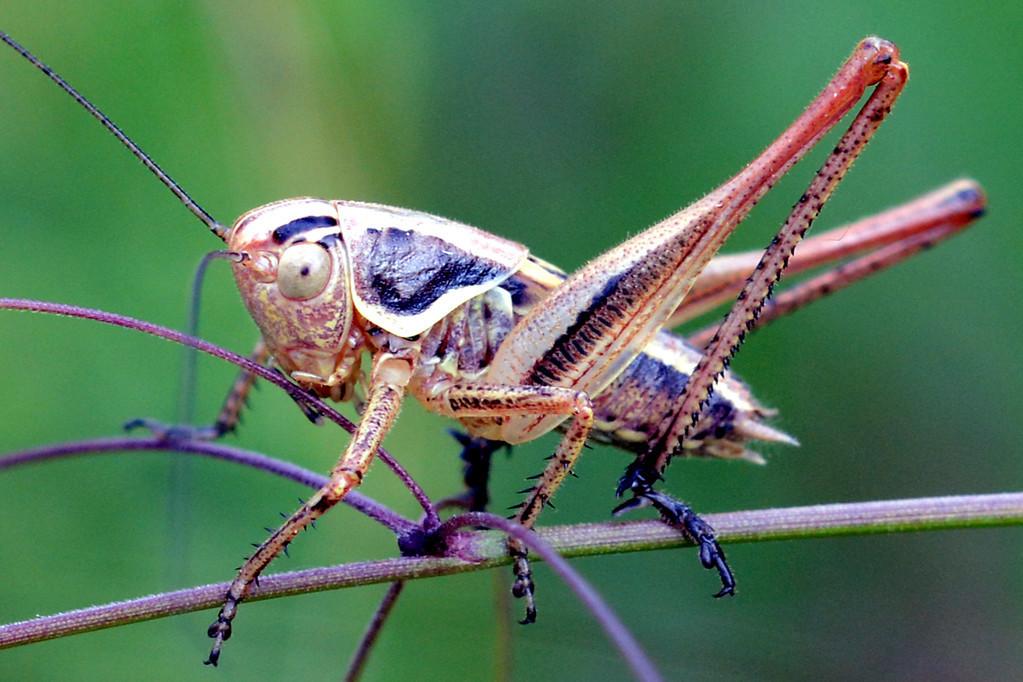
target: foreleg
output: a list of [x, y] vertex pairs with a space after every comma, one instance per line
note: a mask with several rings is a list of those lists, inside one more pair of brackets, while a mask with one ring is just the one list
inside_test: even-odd
[[217, 665], [223, 642], [230, 638], [232, 625], [239, 604], [248, 593], [253, 583], [270, 562], [283, 551], [298, 534], [342, 499], [359, 485], [384, 437], [396, 419], [411, 371], [409, 361], [386, 354], [375, 359], [371, 378], [369, 398], [364, 414], [350, 443], [332, 470], [327, 483], [318, 490], [275, 531], [248, 557], [230, 586], [216, 620], [207, 631], [214, 642], [206, 664]]

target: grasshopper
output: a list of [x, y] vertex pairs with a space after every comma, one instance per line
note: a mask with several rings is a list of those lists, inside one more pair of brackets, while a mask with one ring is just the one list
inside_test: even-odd
[[[609, 442], [636, 455], [618, 484], [618, 495], [630, 496], [616, 511], [651, 505], [698, 545], [700, 562], [720, 576], [719, 597], [735, 593], [735, 580], [712, 528], [683, 503], [654, 488], [673, 456], [700, 456], [763, 461], [748, 445], [752, 441], [796, 442], [767, 422], [771, 414], [726, 367], [750, 329], [907, 257], [962, 229], [983, 213], [985, 198], [977, 183], [964, 179], [889, 211], [807, 241], [797, 257], [793, 252], [833, 191], [892, 108], [909, 75], [894, 43], [875, 37], [865, 38], [799, 118], [744, 169], [711, 193], [568, 275], [532, 254], [522, 245], [458, 222], [415, 211], [369, 203], [302, 197], [273, 202], [244, 213], [230, 228], [216, 221], [105, 115], [7, 34], [0, 37], [72, 96], [125, 145], [228, 249], [238, 290], [262, 337], [256, 355], [273, 363], [301, 387], [338, 401], [360, 399], [361, 421], [327, 481], [261, 543], [240, 569], [208, 634], [214, 641], [207, 663], [216, 665], [239, 605], [261, 572], [296, 536], [359, 485], [406, 398], [413, 397], [435, 413], [458, 420], [468, 431], [467, 447], [524, 443], [558, 428], [564, 434], [543, 471], [534, 478], [514, 519], [531, 528], [569, 474], [589, 438]], [[869, 92], [865, 102], [766, 250], [717, 258], [719, 249], [759, 199]], [[514, 595], [526, 599], [526, 623], [535, 619], [532, 578], [524, 547], [509, 541], [514, 561]], [[736, 301], [720, 325], [684, 338], [666, 331], [733, 297]], [[848, 257], [848, 261], [767, 301], [786, 266], [799, 272]], [[244, 377], [235, 384], [210, 436], [222, 435], [236, 426], [238, 406], [252, 382]]]

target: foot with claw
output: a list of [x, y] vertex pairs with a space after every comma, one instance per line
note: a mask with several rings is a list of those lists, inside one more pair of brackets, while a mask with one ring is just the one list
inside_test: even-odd
[[145, 429], [161, 440], [172, 442], [201, 441], [210, 441], [218, 439], [224, 434], [215, 426], [208, 426], [202, 427], [183, 424], [167, 424], [150, 418], [138, 418], [126, 422], [123, 426], [124, 430], [129, 432], [141, 429]]
[[532, 578], [532, 573], [526, 550], [513, 548], [512, 553], [514, 557], [514, 569], [515, 579], [512, 586], [512, 594], [517, 599], [525, 599], [525, 614], [523, 619], [518, 622], [523, 625], [535, 623], [537, 615], [535, 600], [535, 584]]
[[209, 626], [207, 633], [209, 637], [215, 640], [207, 659], [202, 663], [215, 667], [218, 665], [222, 644], [230, 638], [232, 630], [231, 621], [233, 614], [227, 616], [222, 612], [214, 623]]
[[708, 569], [716, 569], [720, 578], [722, 587], [713, 597], [735, 596], [736, 583], [722, 548], [716, 539], [713, 528], [701, 518], [686, 504], [669, 496], [653, 489], [653, 483], [661, 476], [634, 464], [630, 466], [620, 481], [617, 493], [619, 497], [627, 491], [632, 491], [633, 497], [619, 505], [613, 511], [613, 515], [619, 515], [638, 508], [653, 506], [660, 514], [664, 522], [683, 531], [686, 536], [698, 546], [701, 564]]

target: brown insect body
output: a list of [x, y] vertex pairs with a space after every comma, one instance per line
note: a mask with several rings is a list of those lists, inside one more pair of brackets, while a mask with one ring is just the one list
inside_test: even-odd
[[[237, 220], [227, 240], [231, 249], [248, 257], [235, 266], [237, 284], [270, 352], [282, 369], [304, 386], [339, 401], [353, 398], [355, 384], [363, 381], [361, 355], [384, 351], [416, 359], [408, 391], [429, 406], [451, 384], [486, 381], [486, 374], [511, 329], [565, 280], [565, 275], [550, 264], [527, 256], [527, 248], [479, 230], [427, 214], [371, 204], [302, 198], [276, 202], [250, 211]], [[701, 354], [678, 337], [664, 331], [628, 365], [611, 388], [593, 396], [596, 438], [639, 451], [667, 415]], [[770, 412], [759, 405], [741, 382], [727, 372], [717, 388], [714, 409], [707, 410], [696, 434], [684, 446], [688, 454], [761, 459], [743, 446], [751, 438], [795, 442], [760, 422]], [[467, 418], [462, 420], [473, 435], [501, 438], [502, 417], [489, 419]], [[283, 293], [279, 279], [313, 280], [314, 289]], [[308, 272], [284, 272], [295, 251], [313, 251], [298, 261]]]

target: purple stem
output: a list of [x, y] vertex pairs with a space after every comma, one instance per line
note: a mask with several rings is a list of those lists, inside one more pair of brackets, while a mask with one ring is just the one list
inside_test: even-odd
[[[233, 462], [272, 473], [315, 489], [327, 483], [326, 477], [294, 464], [258, 453], [206, 441], [172, 441], [153, 436], [145, 438], [118, 437], [56, 444], [13, 453], [0, 457], [0, 471], [24, 465], [58, 458], [123, 451], [167, 451], [198, 455]], [[371, 498], [354, 491], [341, 501], [383, 525], [401, 536], [416, 527], [415, 523], [401, 516]]]
[[[135, 318], [98, 310], [63, 304], [25, 299], [0, 298], [0, 309], [20, 310], [86, 319], [134, 330], [188, 346], [228, 362], [283, 389], [296, 401], [313, 406], [321, 413], [350, 433], [354, 433], [356, 427], [351, 421], [307, 391], [278, 374], [242, 356], [205, 341], [171, 329]], [[423, 509], [427, 518], [426, 530], [431, 530], [439, 526], [440, 521], [429, 497], [395, 458], [382, 448], [378, 448], [378, 456], [399, 478], [410, 491]]]
[[394, 581], [389, 587], [373, 615], [350, 662], [344, 678], [344, 682], [355, 682], [360, 678], [373, 647], [376, 642], [381, 629], [402, 591], [405, 585], [405, 581]]
[[[705, 519], [716, 528], [719, 540], [731, 543], [869, 533], [913, 531], [1023, 524], [1023, 492], [850, 503], [709, 514]], [[510, 563], [505, 541], [485, 533], [460, 531], [448, 539], [454, 557], [404, 557], [326, 567], [263, 576], [246, 601], [252, 601], [320, 591], [483, 570]], [[230, 583], [224, 582], [50, 615], [0, 626], [0, 649], [136, 622], [219, 606]], [[545, 541], [567, 557], [692, 546], [689, 540], [659, 520], [548, 527], [542, 530]], [[469, 525], [486, 525], [486, 521], [470, 520]]]
[[[85, 632], [220, 606], [230, 582], [220, 582], [44, 616], [0, 626], [0, 649]], [[404, 578], [417, 578], [446, 575], [456, 572], [480, 570], [507, 562], [503, 555], [470, 563], [456, 558], [404, 557], [351, 563], [261, 576], [259, 583], [246, 598], [247, 603], [269, 598], [302, 594], [324, 590], [389, 582]]]
[[568, 585], [584, 605], [589, 609], [628, 664], [637, 679], [647, 682], [655, 682], [662, 679], [658, 671], [633, 636], [595, 589], [556, 551], [533, 531], [513, 521], [485, 512], [467, 512], [453, 517], [444, 522], [439, 530], [443, 534], [451, 533], [462, 528], [482, 526], [498, 530], [520, 541], [550, 565], [551, 569]]

